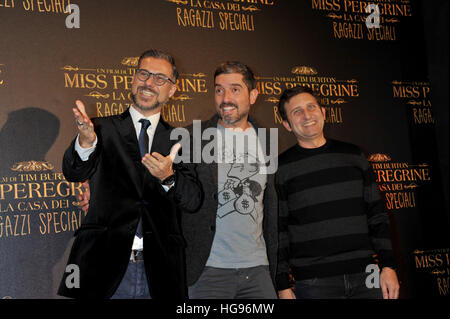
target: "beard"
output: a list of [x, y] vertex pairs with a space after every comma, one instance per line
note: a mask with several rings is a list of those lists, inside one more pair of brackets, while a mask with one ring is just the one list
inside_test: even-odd
[[[136, 94], [132, 93], [131, 96], [132, 96], [133, 104], [135, 107], [143, 111], [151, 111], [158, 108], [158, 107], [162, 106], [165, 102], [163, 103], [159, 102], [155, 97], [155, 102], [151, 105], [145, 106], [141, 104], [137, 101], [137, 92]], [[137, 91], [141, 90], [142, 89], [146, 89], [151, 91], [155, 93], [153, 90], [147, 87], [138, 87]]]
[[[230, 103], [221, 103], [217, 112], [219, 116], [219, 117], [223, 122], [224, 123], [228, 125], [232, 125], [239, 121], [247, 115], [249, 114], [247, 113], [243, 114], [239, 112], [239, 108], [236, 104]], [[222, 115], [221, 110], [223, 107], [234, 107], [237, 111], [237, 115], [228, 114], [224, 115]]]

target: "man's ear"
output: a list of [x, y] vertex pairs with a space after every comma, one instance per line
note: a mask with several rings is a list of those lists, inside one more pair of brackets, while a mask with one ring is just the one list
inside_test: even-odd
[[287, 120], [283, 120], [282, 123], [286, 130], [290, 132], [292, 132], [291, 126], [290, 125], [288, 121]]
[[169, 95], [169, 99], [174, 95], [177, 89], [177, 85], [176, 84], [172, 84], [172, 87], [170, 88]]
[[259, 92], [257, 89], [253, 89], [249, 92], [250, 98], [250, 105], [253, 105], [255, 103], [258, 96]]
[[321, 105], [321, 109], [323, 116], [324, 120], [326, 120], [326, 112], [325, 107], [322, 107]]

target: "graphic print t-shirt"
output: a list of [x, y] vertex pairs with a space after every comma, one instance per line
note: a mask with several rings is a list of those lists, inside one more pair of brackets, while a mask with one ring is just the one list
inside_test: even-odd
[[216, 220], [216, 231], [210, 255], [206, 265], [221, 268], [245, 268], [268, 264], [262, 226], [263, 220], [263, 197], [267, 179], [265, 171], [264, 159], [255, 129], [252, 127], [244, 131], [237, 132], [218, 125], [217, 137], [219, 153], [218, 174], [218, 204]]

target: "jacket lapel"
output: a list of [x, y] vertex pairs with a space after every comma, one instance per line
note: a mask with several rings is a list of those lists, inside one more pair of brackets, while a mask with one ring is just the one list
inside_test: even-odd
[[[170, 142], [166, 133], [170, 130], [171, 126], [163, 120], [161, 116], [154, 133], [152, 142], [149, 153], [156, 152], [164, 156], [168, 155], [167, 149], [171, 150], [170, 149]], [[146, 168], [145, 170], [143, 182], [146, 185], [157, 180], [156, 178], [151, 176], [150, 172]]]
[[118, 128], [119, 132], [123, 139], [125, 148], [127, 152], [130, 156], [133, 161], [140, 161], [141, 160], [139, 148], [135, 129], [128, 109], [122, 113], [118, 118]]
[[161, 138], [164, 133], [167, 132], [168, 128], [167, 129], [168, 124], [163, 121], [161, 117], [154, 133], [153, 138], [152, 144], [150, 149], [150, 153], [155, 152], [157, 152], [165, 156], [168, 154], [164, 154], [164, 150], [167, 148], [167, 144], [168, 140]]
[[[213, 178], [213, 185], [218, 185], [218, 159], [216, 158], [212, 163], [208, 164], [210, 170], [210, 174]], [[217, 114], [210, 119], [210, 120], [206, 122], [206, 126], [205, 129], [208, 128], [213, 128], [217, 129], [218, 120], [219, 118]], [[206, 144], [210, 143], [210, 141], [204, 141], [202, 138], [202, 150], [203, 150]], [[217, 151], [218, 144], [217, 146], [217, 138], [215, 147]], [[203, 130], [202, 128], [202, 132], [203, 134]]]
[[116, 126], [120, 135], [122, 138], [123, 144], [125, 151], [128, 155], [134, 165], [130, 165], [128, 168], [130, 177], [137, 190], [140, 196], [142, 193], [142, 185], [144, 174], [146, 170], [144, 166], [141, 163], [141, 158], [135, 129], [128, 109], [117, 117]]

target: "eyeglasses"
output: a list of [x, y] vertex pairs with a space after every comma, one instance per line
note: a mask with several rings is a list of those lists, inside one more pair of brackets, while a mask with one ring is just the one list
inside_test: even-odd
[[153, 80], [156, 85], [160, 86], [164, 85], [167, 81], [169, 81], [174, 84], [176, 83], [173, 81], [167, 76], [163, 74], [157, 73], [159, 74], [152, 73], [144, 69], [139, 69], [137, 70], [136, 71], [136, 75], [139, 80], [144, 82], [148, 80], [151, 76], [153, 76]]

